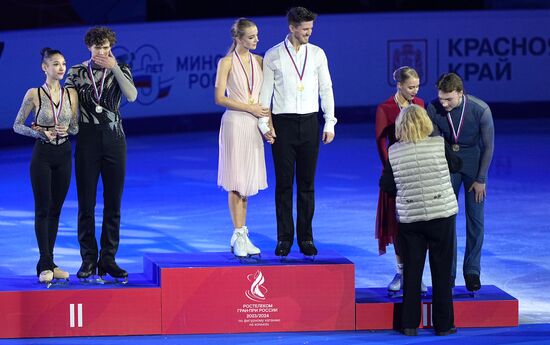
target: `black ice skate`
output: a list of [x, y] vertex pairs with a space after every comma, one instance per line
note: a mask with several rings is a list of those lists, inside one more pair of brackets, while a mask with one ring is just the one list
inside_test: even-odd
[[77, 278], [82, 282], [94, 282], [96, 281], [95, 277], [97, 269], [97, 265], [95, 262], [85, 261], [84, 261], [79, 269], [77, 273]]
[[299, 246], [300, 248], [300, 252], [307, 258], [314, 260], [318, 252], [315, 246], [314, 245], [313, 241], [302, 241]]
[[282, 261], [283, 260], [286, 259], [290, 251], [291, 245], [292, 244], [288, 241], [278, 241], [275, 251], [275, 255], [280, 257]]
[[126, 284], [128, 281], [128, 272], [118, 266], [115, 261], [103, 262], [100, 261], [98, 264], [98, 274], [103, 282], [105, 282], [104, 276], [107, 274], [113, 278], [114, 278], [117, 283]]

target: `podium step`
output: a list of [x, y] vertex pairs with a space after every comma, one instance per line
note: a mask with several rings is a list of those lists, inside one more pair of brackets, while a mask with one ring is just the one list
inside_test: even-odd
[[[229, 253], [145, 254], [144, 259], [144, 273], [130, 273], [128, 285], [121, 285], [109, 281], [104, 284], [82, 283], [72, 276], [69, 283], [57, 284], [47, 289], [33, 276], [18, 276], [0, 279], [0, 322], [4, 329], [0, 338], [15, 338], [122, 335], [189, 334], [362, 330], [396, 329], [398, 320], [401, 298], [388, 296], [385, 288], [355, 288], [354, 263], [334, 252], [324, 252], [313, 260], [294, 253], [284, 260], [272, 255], [239, 260]], [[494, 286], [484, 286], [473, 298], [462, 286], [454, 289], [455, 322], [457, 327], [498, 327], [518, 325], [518, 300]], [[431, 290], [423, 300], [421, 328], [431, 328]]]
[[250, 258], [242, 260], [236, 259], [231, 253], [200, 253], [196, 254], [162, 254], [148, 255], [144, 258], [159, 268], [149, 273], [153, 279], [159, 278], [162, 288], [162, 334], [226, 333], [255, 332], [354, 330], [355, 326], [355, 308], [354, 263], [335, 253], [324, 253], [316, 257], [314, 261], [304, 258], [300, 255], [290, 256], [282, 262], [278, 257], [263, 254], [261, 259]]
[[53, 284], [48, 290], [43, 284], [39, 284], [35, 276], [5, 278], [0, 281], [0, 303], [1, 307], [0, 322], [3, 327], [0, 338], [62, 337], [67, 336], [126, 335], [141, 334], [146, 335], [159, 334], [161, 330], [161, 299], [160, 287], [152, 283], [142, 274], [132, 274], [127, 285], [121, 286], [108, 281], [104, 284], [90, 283], [82, 283], [72, 277], [68, 283]]
[[[519, 307], [518, 300], [497, 287], [492, 285], [484, 285], [481, 290], [473, 294], [468, 291], [462, 286], [455, 287], [453, 291], [453, 299], [455, 318], [455, 326], [460, 327], [503, 327], [518, 326], [519, 320]], [[401, 297], [389, 297], [386, 288], [357, 288], [356, 293], [356, 330], [378, 330], [397, 329], [399, 324]], [[422, 298], [422, 320], [419, 328], [432, 328], [431, 313], [431, 287], [427, 296]]]

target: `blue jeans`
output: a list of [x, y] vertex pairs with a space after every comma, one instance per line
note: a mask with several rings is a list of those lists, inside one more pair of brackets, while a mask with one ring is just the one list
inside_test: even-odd
[[[451, 174], [451, 181], [458, 200], [461, 185], [464, 185], [465, 201], [466, 225], [466, 244], [463, 267], [463, 274], [473, 274], [480, 275], [481, 267], [481, 254], [484, 235], [484, 201], [480, 202], [475, 202], [475, 191], [468, 192], [468, 190], [475, 181], [474, 178], [462, 173]], [[456, 231], [455, 229], [454, 246], [454, 254], [452, 270], [452, 278], [456, 277], [457, 246], [456, 241]]]

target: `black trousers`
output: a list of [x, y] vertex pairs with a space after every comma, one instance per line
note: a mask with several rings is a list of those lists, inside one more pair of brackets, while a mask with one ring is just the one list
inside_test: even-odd
[[[78, 197], [78, 238], [80, 246], [80, 251], [83, 262], [98, 262], [98, 256], [102, 262], [114, 261], [119, 243], [120, 221], [121, 214], [120, 210], [126, 170], [126, 141], [123, 132], [112, 129], [113, 124], [97, 125], [81, 123], [77, 139], [75, 158], [75, 166]], [[103, 219], [100, 244], [102, 252], [98, 253], [98, 247], [95, 235], [95, 211], [98, 179], [101, 175], [103, 186]]]
[[403, 293], [402, 328], [417, 328], [420, 322], [421, 310], [421, 295], [420, 288], [426, 253], [429, 246], [429, 260], [432, 277], [432, 316], [434, 329], [439, 332], [447, 331], [454, 326], [454, 315], [452, 298], [451, 271], [453, 260], [453, 252], [456, 214], [450, 217], [412, 223], [399, 223], [398, 242], [404, 264], [403, 273], [404, 282]]
[[293, 242], [294, 236], [293, 207], [293, 191], [294, 175], [296, 175], [297, 195], [297, 238], [298, 242], [313, 240], [312, 229], [312, 221], [315, 207], [314, 188], [314, 181], [320, 141], [319, 132], [319, 122], [317, 113], [309, 114], [278, 114], [273, 116], [273, 123], [277, 136], [275, 142], [272, 146], [272, 150], [276, 179], [276, 187], [275, 196], [278, 240], [283, 240]]
[[71, 146], [68, 141], [58, 146], [45, 143], [37, 139], [34, 147], [30, 167], [30, 175], [33, 192], [35, 205], [35, 233], [37, 240], [40, 256], [36, 269], [38, 276], [41, 271], [48, 270], [53, 270], [56, 266], [54, 262], [54, 247], [57, 235], [61, 210], [67, 193], [69, 188], [72, 169], [71, 150]]

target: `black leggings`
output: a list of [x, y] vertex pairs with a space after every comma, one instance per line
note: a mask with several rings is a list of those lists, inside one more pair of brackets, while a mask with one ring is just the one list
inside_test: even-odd
[[71, 155], [71, 146], [68, 141], [58, 146], [45, 143], [39, 140], [35, 142], [30, 168], [30, 174], [34, 197], [35, 205], [35, 232], [38, 244], [40, 254], [40, 258], [37, 264], [37, 276], [44, 270], [53, 270], [56, 266], [53, 259], [53, 252], [58, 230], [60, 214], [70, 183], [72, 166]]
[[[121, 203], [126, 169], [126, 139], [120, 127], [112, 128], [113, 124], [104, 124], [98, 125], [81, 123], [77, 139], [75, 158], [75, 164], [78, 199], [78, 236], [82, 261], [88, 263], [96, 263], [99, 259], [104, 262], [114, 261], [119, 244], [120, 216]], [[101, 252], [98, 252], [98, 247], [95, 235], [95, 211], [98, 179], [101, 175], [103, 186], [103, 219], [101, 237]]]

